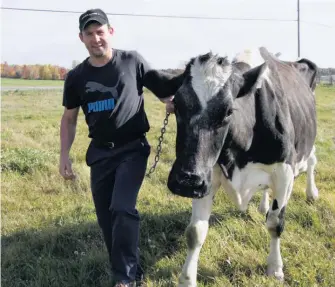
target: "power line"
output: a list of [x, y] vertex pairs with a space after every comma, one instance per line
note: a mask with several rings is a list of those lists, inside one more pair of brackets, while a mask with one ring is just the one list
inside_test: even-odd
[[[195, 16], [175, 15], [169, 15], [147, 14], [125, 13], [114, 13], [106, 12], [107, 15], [118, 16], [142, 17], [165, 18], [191, 19], [212, 20], [222, 20], [245, 21], [261, 21], [284, 22], [295, 22], [298, 20], [292, 19], [267, 18], [244, 18], [218, 17]], [[65, 13], [80, 14], [84, 12], [82, 11], [59, 10], [43, 9], [22, 8], [6, 7], [2, 7], [0, 8], [6, 10], [23, 11], [40, 12], [61, 13]]]
[[329, 25], [321, 23], [316, 22], [306, 21], [300, 20], [301, 23], [304, 23], [312, 25], [316, 25], [325, 27], [330, 28], [334, 28], [334, 26]]
[[[262, 21], [285, 22], [297, 22], [297, 19], [290, 19], [268, 18], [249, 18], [243, 17], [239, 18], [225, 17], [216, 17], [196, 16], [174, 15], [169, 15], [147, 14], [123, 13], [113, 13], [107, 12], [106, 15], [118, 16], [141, 17], [164, 18], [188, 19], [212, 20], [221, 20], [244, 21]], [[0, 7], [0, 8], [4, 10], [23, 11], [40, 12], [61, 13], [80, 14], [84, 12], [82, 11], [58, 10], [44, 9], [22, 8], [8, 7]], [[308, 21], [300, 20], [300, 22], [312, 25], [316, 25], [325, 27], [330, 28], [334, 28], [334, 26], [329, 25], [322, 23]]]

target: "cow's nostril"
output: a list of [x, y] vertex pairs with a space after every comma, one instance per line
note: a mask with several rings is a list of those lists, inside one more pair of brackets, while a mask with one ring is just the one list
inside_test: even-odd
[[176, 175], [176, 179], [179, 184], [192, 187], [200, 187], [204, 185], [204, 182], [200, 176], [194, 173], [181, 171], [181, 172]]

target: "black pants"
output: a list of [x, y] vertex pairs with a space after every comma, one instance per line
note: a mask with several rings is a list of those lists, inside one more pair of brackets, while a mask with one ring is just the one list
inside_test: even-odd
[[91, 144], [88, 150], [87, 157], [87, 162], [91, 169], [91, 186], [98, 222], [102, 230], [103, 236], [107, 247], [114, 281], [126, 283], [135, 280], [136, 274], [142, 270], [139, 264], [138, 243], [139, 245], [139, 227], [140, 219], [139, 214], [136, 208], [137, 197], [144, 178], [148, 157], [150, 153], [150, 147], [145, 138], [132, 142], [119, 148], [97, 147]]

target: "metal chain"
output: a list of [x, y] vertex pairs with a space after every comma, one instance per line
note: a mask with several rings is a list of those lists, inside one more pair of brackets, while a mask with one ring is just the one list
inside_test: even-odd
[[170, 114], [171, 113], [166, 112], [166, 116], [163, 123], [163, 127], [161, 129], [161, 134], [159, 138], [158, 139], [158, 144], [156, 150], [156, 155], [154, 159], [154, 162], [149, 171], [146, 175], [148, 178], [155, 170], [156, 166], [160, 159], [160, 155], [162, 150], [162, 143], [164, 135], [164, 134], [166, 131], [166, 127], [168, 124], [168, 118]]

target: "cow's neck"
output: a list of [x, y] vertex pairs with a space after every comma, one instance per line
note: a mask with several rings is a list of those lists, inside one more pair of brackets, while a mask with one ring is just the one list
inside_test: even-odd
[[[253, 132], [255, 99], [253, 94], [246, 94], [241, 97], [236, 97], [237, 93], [235, 90], [234, 97], [234, 102], [233, 107], [234, 109], [232, 118], [229, 124], [229, 129], [222, 149], [218, 159], [218, 163], [225, 177], [231, 179], [234, 167], [239, 164], [238, 160], [235, 155], [237, 154], [241, 155], [246, 153], [248, 149], [250, 139], [250, 135], [252, 137]], [[243, 78], [243, 72], [237, 69], [230, 79], [232, 88], [234, 89], [233, 84], [237, 85]], [[239, 89], [236, 86], [235, 89]]]

